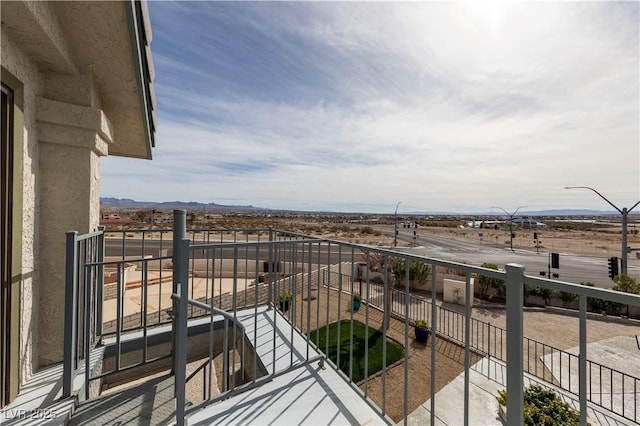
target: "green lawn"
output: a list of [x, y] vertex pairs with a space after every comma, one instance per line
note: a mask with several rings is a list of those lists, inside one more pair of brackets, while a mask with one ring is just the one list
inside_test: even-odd
[[[351, 320], [343, 320], [338, 323], [328, 324], [329, 334], [329, 341], [328, 356], [345, 374], [349, 375], [349, 362], [351, 349], [353, 354], [353, 380], [357, 382], [365, 378], [365, 324], [353, 320], [353, 347], [350, 346]], [[378, 330], [368, 327], [368, 364], [367, 368], [369, 376], [381, 370], [383, 361], [383, 334]], [[399, 344], [387, 339], [386, 349], [386, 366], [390, 365], [404, 357], [404, 349]], [[310, 336], [323, 352], [326, 352], [327, 344], [327, 337], [326, 326], [312, 332]], [[338, 329], [340, 329], [340, 360], [337, 364]]]

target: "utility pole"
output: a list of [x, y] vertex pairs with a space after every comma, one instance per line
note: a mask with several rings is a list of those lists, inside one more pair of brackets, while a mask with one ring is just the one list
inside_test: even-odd
[[625, 207], [621, 209], [615, 205], [599, 192], [593, 188], [584, 186], [568, 186], [563, 189], [588, 189], [594, 192], [598, 195], [619, 212], [622, 216], [622, 220], [621, 265], [621, 274], [627, 275], [627, 254], [633, 250], [627, 246], [627, 231], [628, 215], [634, 208], [640, 204], [640, 201], [636, 202], [632, 207], [628, 209]]
[[510, 225], [510, 247], [513, 252], [513, 219], [517, 212], [522, 208], [526, 208], [528, 206], [520, 206], [512, 213], [511, 214], [507, 212], [504, 208], [500, 207], [495, 207], [494, 205], [493, 209], [499, 209], [505, 212], [505, 214], [509, 217]]
[[399, 201], [396, 206], [395, 212], [394, 215], [394, 247], [398, 246], [397, 245], [397, 237], [398, 233], [397, 224], [397, 216], [398, 208], [401, 203], [400, 201]]

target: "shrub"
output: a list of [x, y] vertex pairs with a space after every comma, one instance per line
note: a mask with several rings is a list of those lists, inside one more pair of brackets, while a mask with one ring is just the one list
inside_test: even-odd
[[[629, 276], [624, 274], [620, 274], [613, 279], [616, 284], [613, 288], [613, 290], [623, 292], [635, 294], [640, 294], [640, 284], [633, 278]], [[615, 307], [619, 310], [625, 306], [614, 302]], [[626, 315], [629, 316], [629, 307], [630, 306], [626, 305]]]
[[[612, 311], [615, 307], [609, 302], [602, 299], [587, 297], [587, 303], [589, 307], [592, 312], [601, 313], [607, 313], [608, 311]], [[589, 286], [590, 287], [594, 287], [594, 284], [590, 282], [582, 282], [581, 285]]]
[[613, 281], [617, 284], [611, 289], [617, 291], [635, 294], [640, 294], [640, 284], [634, 278], [624, 274], [620, 274], [615, 277]]
[[[495, 278], [491, 278], [483, 275], [479, 275], [477, 281], [480, 289], [480, 293], [481, 297], [485, 297], [487, 294], [489, 289], [493, 288], [498, 296], [503, 297], [506, 295], [506, 285], [504, 280]], [[484, 263], [480, 266], [487, 269], [492, 269], [497, 270], [499, 269], [497, 265], [492, 263]]]
[[524, 293], [525, 297], [532, 296], [538, 296], [542, 298], [544, 302], [545, 306], [547, 305], [549, 300], [555, 296], [555, 292], [552, 290], [544, 287], [534, 286], [525, 285]]
[[[537, 426], [541, 425], [548, 426], [562, 426], [566, 425], [571, 426], [576, 426], [580, 425], [580, 416], [573, 408], [552, 391], [539, 385], [531, 385], [524, 390], [524, 425], [531, 426]], [[500, 390], [497, 399], [500, 405], [506, 406], [507, 402], [507, 395], [506, 390]]]
[[558, 291], [558, 296], [565, 306], [577, 299], [578, 296], [576, 294], [562, 291], [560, 291], [559, 293]]
[[[409, 279], [411, 287], [419, 287], [425, 284], [429, 280], [431, 272], [430, 264], [414, 261], [409, 262]], [[393, 264], [392, 271], [396, 279], [396, 286], [403, 287], [405, 283], [405, 278], [406, 268], [404, 259], [398, 259]]]

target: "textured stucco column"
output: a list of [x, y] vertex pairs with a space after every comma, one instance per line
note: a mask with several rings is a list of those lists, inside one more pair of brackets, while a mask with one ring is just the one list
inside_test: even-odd
[[41, 97], [37, 101], [37, 110], [40, 168], [39, 185], [40, 215], [39, 219], [40, 239], [39, 249], [40, 283], [38, 342], [39, 365], [43, 366], [62, 361], [63, 351], [65, 288], [64, 284], [65, 268], [65, 231], [75, 230], [82, 234], [94, 230], [99, 223], [99, 201], [100, 157], [108, 154], [108, 145], [112, 140], [112, 129], [108, 119], [100, 109], [95, 107], [98, 103], [89, 78], [81, 79], [62, 76], [49, 76], [50, 85], [46, 94], [64, 101]]

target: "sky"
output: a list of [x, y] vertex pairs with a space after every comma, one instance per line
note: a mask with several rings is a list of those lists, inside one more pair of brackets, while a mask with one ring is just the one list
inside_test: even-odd
[[101, 196], [151, 201], [193, 201], [291, 210], [386, 213], [420, 211], [465, 213], [522, 209], [533, 211], [560, 208], [612, 210], [608, 203], [589, 190], [565, 190], [566, 186], [591, 186], [620, 208], [640, 202], [640, 2], [517, 2], [513, 1], [425, 2], [172, 2], [149, 1], [153, 38], [151, 46], [154, 61], [158, 127], [152, 161], [107, 157], [102, 160]]

